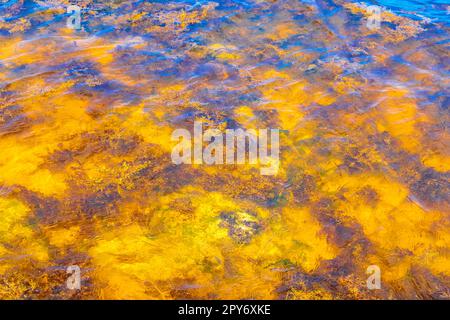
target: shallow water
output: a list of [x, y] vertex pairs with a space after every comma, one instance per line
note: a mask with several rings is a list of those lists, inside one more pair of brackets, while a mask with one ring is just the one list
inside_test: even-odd
[[448, 9], [449, 4], [449, 0], [412, 0], [377, 0], [373, 1], [361, 1], [369, 4], [382, 6], [389, 10], [401, 15], [407, 16], [413, 19], [420, 19], [425, 17], [429, 19], [434, 22], [444, 23], [448, 26], [450, 22], [450, 13]]
[[[450, 295], [450, 241], [449, 32], [445, 4], [440, 1], [376, 1], [392, 11], [383, 11], [380, 29], [367, 29], [367, 5], [344, 1], [154, 1], [79, 1], [82, 10], [80, 31], [66, 27], [68, 1], [4, 1], [0, 1], [0, 298], [145, 299], [380, 299], [448, 299]], [[257, 165], [173, 165], [171, 132], [178, 128], [192, 129], [194, 121], [202, 121], [210, 128], [281, 128], [279, 174], [263, 177]], [[373, 264], [381, 269], [381, 290], [368, 290], [366, 269]], [[81, 290], [72, 290], [66, 286], [68, 265], [81, 267]]]

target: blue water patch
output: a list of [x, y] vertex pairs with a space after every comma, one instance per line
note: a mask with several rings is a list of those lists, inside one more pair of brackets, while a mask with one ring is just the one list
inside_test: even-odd
[[381, 6], [386, 8], [397, 14], [409, 17], [416, 20], [424, 17], [429, 19], [433, 22], [439, 22], [450, 26], [450, 0], [379, 0], [366, 0], [364, 1], [354, 1], [357, 2], [363, 2], [367, 4]]

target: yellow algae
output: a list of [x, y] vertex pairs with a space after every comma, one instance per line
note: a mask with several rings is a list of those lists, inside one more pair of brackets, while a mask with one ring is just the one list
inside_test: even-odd
[[56, 229], [52, 228], [47, 231], [49, 242], [50, 244], [60, 248], [73, 244], [77, 241], [78, 241], [78, 238], [80, 230], [80, 226], [72, 226], [72, 227], [60, 229]]
[[[48, 170], [39, 170], [27, 177], [28, 182], [22, 183], [31, 190], [41, 193], [45, 195], [61, 195], [67, 188], [63, 174], [56, 174], [52, 173]], [[21, 181], [26, 181], [25, 179]], [[12, 178], [10, 181], [12, 182]]]
[[[32, 190], [47, 195], [60, 195], [66, 190], [65, 178], [63, 174], [53, 172], [41, 166], [45, 163], [45, 158], [56, 149], [61, 140], [87, 129], [91, 119], [86, 113], [85, 109], [87, 105], [87, 101], [68, 95], [59, 95], [61, 91], [67, 90], [68, 85], [63, 85], [53, 90], [43, 94], [33, 101], [33, 99], [28, 99], [21, 104], [27, 109], [36, 111], [41, 109], [43, 113], [49, 113], [49, 118], [54, 119], [59, 119], [52, 126], [39, 124], [32, 126], [29, 130], [36, 133], [23, 142], [23, 139], [19, 136], [8, 136], [0, 141], [3, 152], [3, 159], [0, 163], [2, 170], [0, 176], [3, 182], [12, 185], [18, 184], [28, 187]], [[30, 116], [37, 117], [37, 114]]]
[[225, 60], [235, 60], [240, 58], [241, 57], [237, 54], [225, 52], [219, 52], [221, 53], [217, 53], [216, 56], [218, 59]]
[[[274, 269], [278, 261], [286, 259], [298, 264], [308, 271], [315, 269], [320, 261], [334, 257], [334, 251], [320, 235], [320, 226], [315, 222], [316, 227], [311, 228], [312, 218], [306, 210], [291, 210], [283, 213], [283, 219], [287, 220], [287, 229], [281, 229], [278, 221], [264, 233], [255, 235], [248, 245], [233, 249], [228, 239], [226, 229], [220, 226], [220, 213], [234, 211], [241, 219], [254, 222], [258, 221], [258, 216], [268, 218], [267, 214], [250, 215], [242, 210], [241, 206], [216, 193], [206, 195], [201, 191], [186, 189], [182, 193], [166, 196], [159, 200], [158, 210], [150, 214], [148, 225], [139, 227], [135, 225], [115, 231], [104, 232], [91, 252], [97, 264], [101, 264], [99, 276], [111, 286], [119, 291], [113, 290], [115, 298], [127, 298], [134, 292], [135, 297], [145, 297], [172, 298], [169, 293], [174, 291], [173, 284], [168, 280], [175, 279], [187, 281], [192, 276], [196, 277], [199, 288], [193, 290], [193, 294], [202, 295], [212, 284], [212, 278], [202, 273], [204, 260], [213, 260], [207, 264], [213, 267], [215, 277], [223, 277], [225, 271], [223, 265], [224, 259], [233, 265], [233, 282], [228, 289], [214, 288], [222, 298], [266, 298], [275, 297], [271, 288], [264, 289], [268, 280], [275, 283], [280, 282], [280, 276]], [[194, 214], [180, 217], [179, 212], [171, 209], [174, 201], [178, 201], [187, 196], [194, 209]], [[255, 262], [249, 265], [245, 257], [251, 257]], [[291, 238], [286, 238], [284, 231], [290, 231]], [[130, 281], [130, 286], [125, 285]]]
[[0, 53], [0, 60], [4, 60], [13, 56], [19, 52], [17, 52], [18, 48], [18, 47], [22, 40], [21, 38], [15, 37], [16, 38], [2, 39], [2, 49]]
[[[145, 280], [150, 281], [152, 280], [144, 278], [150, 273], [159, 278], [168, 273], [166, 266], [152, 252], [151, 241], [143, 234], [139, 227], [121, 228], [119, 233], [104, 234], [90, 253], [98, 270], [96, 274], [97, 280], [108, 286], [108, 294], [104, 298], [126, 299], [137, 298], [153, 298], [146, 293], [145, 286]], [[153, 296], [154, 299], [159, 296]]]
[[24, 204], [19, 201], [14, 199], [10, 199], [0, 198], [0, 205], [2, 214], [2, 218], [0, 226], [0, 233], [2, 238], [2, 242], [5, 241], [12, 240], [13, 238], [20, 237], [25, 238], [29, 237], [32, 231], [28, 228], [19, 224], [24, 221], [30, 211]]
[[239, 54], [235, 52], [238, 49], [234, 46], [226, 45], [216, 43], [209, 46], [208, 47], [208, 48], [212, 55], [218, 59], [223, 60], [235, 60], [240, 58]]
[[[298, 266], [307, 272], [314, 271], [322, 260], [334, 258], [335, 254], [333, 246], [328, 243], [321, 234], [320, 227], [306, 210], [293, 208], [284, 210], [282, 218], [271, 221], [265, 230], [246, 246], [234, 249], [230, 258], [238, 275], [228, 292], [221, 290], [225, 295], [221, 298], [250, 298], [261, 299], [276, 298], [275, 292], [271, 289], [282, 281], [282, 269], [287, 266]], [[248, 264], [248, 259], [253, 262]], [[272, 286], [266, 286], [268, 282]]]
[[0, 145], [2, 148], [2, 161], [0, 161], [0, 178], [2, 182], [11, 185], [17, 184], [25, 186], [36, 192], [40, 192], [46, 195], [61, 194], [66, 188], [63, 175], [51, 172], [47, 169], [40, 168], [44, 161], [43, 158], [50, 152], [48, 147], [33, 146], [26, 144], [17, 144], [17, 138], [11, 136], [10, 138], [1, 140]]
[[287, 299], [290, 300], [333, 300], [333, 296], [330, 293], [323, 290], [305, 291], [301, 290], [291, 289], [288, 295]]
[[[441, 252], [446, 250], [444, 249], [448, 247], [448, 240], [445, 246], [439, 251], [434, 252], [436, 253], [430, 254], [433, 257], [426, 261], [429, 263], [424, 263], [432, 272], [443, 276], [447, 275], [450, 271], [450, 258], [448, 254], [442, 253]], [[428, 259], [428, 257], [423, 258]]]
[[302, 105], [306, 101], [308, 101], [308, 96], [305, 91], [305, 83], [301, 82], [296, 82], [294, 83], [289, 83], [284, 86], [277, 87], [268, 89], [264, 93], [267, 99], [271, 100], [271, 101], [280, 103], [284, 102], [290, 105]]
[[308, 106], [311, 102], [311, 96], [306, 93], [305, 88], [306, 84], [300, 80], [299, 82], [287, 83], [282, 86], [272, 86], [269, 88], [263, 90], [264, 97], [268, 100], [268, 104], [263, 107], [266, 108], [274, 108], [277, 112], [280, 123], [280, 128], [284, 130], [293, 130], [303, 118], [302, 108]]
[[213, 50], [217, 50], [226, 49], [226, 46], [222, 44], [217, 43], [213, 44], [212, 44], [208, 47]]
[[422, 157], [422, 162], [423, 162], [425, 166], [434, 168], [438, 171], [442, 172], [446, 172], [450, 171], [450, 156], [440, 155], [436, 154], [432, 154], [430, 155], [426, 155]]
[[[132, 281], [130, 289], [148, 281], [148, 291], [153, 292], [157, 289], [151, 284], [157, 280], [161, 284], [159, 289], [168, 294], [166, 298], [170, 298], [170, 283], [165, 284], [161, 282], [170, 280], [179, 277], [187, 280], [193, 275], [201, 276], [201, 262], [209, 256], [221, 256], [220, 252], [216, 245], [219, 239], [226, 239], [226, 232], [218, 226], [210, 223], [215, 221], [217, 210], [224, 206], [229, 207], [232, 203], [223, 203], [223, 199], [219, 196], [198, 199], [201, 203], [193, 203], [197, 208], [193, 217], [187, 221], [179, 220], [177, 212], [164, 209], [164, 202], [170, 201], [169, 197], [162, 200], [162, 207], [153, 216], [145, 234], [143, 228], [135, 225], [121, 230], [119, 234], [115, 232], [110, 232], [102, 235], [98, 243], [91, 251], [96, 263], [106, 268], [105, 272], [112, 268], [112, 272], [124, 273], [123, 279], [119, 276], [111, 278], [106, 277], [107, 282], [112, 280], [111, 286], [121, 288], [121, 296], [126, 297], [128, 291], [127, 287], [127, 281]], [[128, 256], [134, 258], [128, 262], [124, 259]], [[210, 282], [206, 278], [203, 286]], [[139, 298], [136, 292], [130, 292]], [[117, 261], [118, 252], [121, 259]], [[170, 197], [176, 199], [176, 195]], [[137, 278], [134, 282], [131, 278]]]
[[172, 130], [168, 127], [160, 126], [151, 120], [150, 116], [146, 113], [140, 108], [136, 108], [136, 111], [132, 112], [128, 117], [126, 121], [123, 122], [123, 126], [129, 130], [129, 131], [140, 135], [144, 141], [155, 144], [160, 145], [163, 149], [168, 151], [171, 150], [175, 143], [171, 141]]
[[[291, 208], [286, 208], [282, 214], [282, 232], [277, 233], [279, 239], [273, 241], [278, 244], [281, 255], [278, 259], [287, 259], [293, 263], [302, 267], [306, 272], [310, 272], [316, 269], [321, 261], [331, 259], [336, 256], [336, 250], [332, 244], [328, 243], [323, 233], [320, 224], [311, 215], [307, 209]], [[284, 236], [284, 233], [288, 233], [290, 236]]]
[[[448, 256], [443, 255], [443, 248], [447, 247], [449, 239], [443, 228], [441, 231], [430, 232], [434, 225], [442, 219], [442, 213], [426, 211], [408, 198], [408, 192], [403, 186], [376, 176], [356, 177], [343, 177], [335, 180], [332, 184], [328, 184], [327, 190], [336, 192], [341, 189], [345, 189], [345, 196], [354, 199], [351, 205], [347, 205], [342, 208], [342, 217], [354, 219], [360, 223], [366, 236], [376, 245], [376, 250], [383, 252], [391, 252], [395, 250], [406, 250], [412, 254], [397, 264], [386, 266], [386, 280], [400, 279], [405, 276], [413, 264], [420, 264], [432, 269], [444, 271], [445, 265], [442, 261], [448, 261]], [[373, 203], [367, 200], [367, 190], [371, 190], [369, 194], [373, 194]]]
[[242, 127], [242, 128], [258, 130], [264, 128], [264, 124], [260, 121], [259, 120], [255, 113], [256, 110], [253, 109], [248, 106], [240, 106], [234, 109], [234, 116], [236, 120]]
[[298, 34], [298, 28], [296, 24], [291, 22], [287, 22], [285, 23], [281, 23], [276, 25], [272, 32], [267, 35], [267, 37], [273, 40], [282, 40], [294, 35]]
[[393, 137], [397, 138], [405, 149], [416, 153], [421, 137], [421, 132], [418, 130], [417, 125], [427, 121], [426, 115], [418, 110], [414, 100], [414, 99], [406, 97], [407, 91], [401, 89], [399, 90], [388, 90], [386, 97], [379, 105], [377, 110], [382, 113], [382, 117], [377, 124], [380, 131], [388, 131]]
[[41, 46], [34, 46], [32, 41], [28, 42], [22, 41], [18, 39], [14, 46], [14, 53], [9, 57], [5, 61], [8, 66], [18, 66], [41, 62], [48, 60], [48, 52], [55, 51], [57, 46], [56, 42], [52, 42], [50, 41]]
[[314, 92], [314, 102], [322, 106], [327, 106], [333, 104], [336, 100], [336, 98], [330, 94], [318, 91], [320, 92]]
[[289, 79], [291, 78], [287, 73], [278, 71], [273, 69], [268, 69], [270, 70], [265, 70], [262, 74], [262, 78], [263, 80], [268, 79]]
[[337, 80], [333, 86], [334, 86], [335, 91], [341, 94], [352, 92], [356, 90], [365, 83], [353, 77], [346, 76], [339, 79], [335, 79]]
[[102, 65], [107, 65], [114, 61], [113, 53], [112, 51], [116, 46], [116, 44], [105, 44], [101, 41], [97, 41], [93, 43], [89, 43], [89, 45], [87, 48], [83, 43], [80, 50], [76, 50], [69, 54], [67, 58], [84, 56], [89, 57], [89, 59], [94, 61]]
[[32, 228], [26, 224], [30, 209], [19, 200], [7, 198], [0, 198], [0, 212], [2, 212], [2, 219], [0, 223], [0, 246], [3, 258], [0, 264], [0, 271], [4, 271], [14, 266], [14, 261], [7, 257], [11, 257], [11, 254], [17, 253], [30, 257], [39, 261], [46, 261], [48, 258], [48, 254], [46, 249], [39, 240], [33, 238], [35, 234]]
[[92, 118], [87, 113], [87, 109], [89, 101], [74, 95], [64, 94], [49, 99], [48, 104], [53, 107], [51, 116], [58, 120], [57, 125], [53, 126], [53, 134], [59, 134], [66, 137], [76, 133], [88, 130], [92, 127]]

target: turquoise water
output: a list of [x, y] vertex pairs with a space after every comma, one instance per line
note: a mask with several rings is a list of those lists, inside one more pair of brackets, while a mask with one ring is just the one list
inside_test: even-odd
[[434, 22], [442, 22], [446, 24], [450, 24], [450, 13], [447, 8], [450, 7], [450, 1], [446, 0], [418, 1], [402, 0], [379, 0], [375, 1], [363, 1], [369, 4], [382, 6], [398, 14], [408, 16], [412, 18], [416, 18], [422, 16], [430, 19]]

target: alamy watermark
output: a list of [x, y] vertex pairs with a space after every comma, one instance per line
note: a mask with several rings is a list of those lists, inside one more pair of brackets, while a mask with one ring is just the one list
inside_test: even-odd
[[376, 5], [371, 5], [373, 6], [369, 6], [366, 8], [367, 12], [371, 15], [368, 16], [366, 25], [368, 29], [373, 30], [377, 30], [380, 28], [381, 24], [381, 11], [382, 11], [381, 7]]
[[369, 290], [376, 290], [381, 289], [381, 270], [379, 266], [375, 265], [369, 265], [365, 273], [370, 275], [367, 279], [366, 283]]
[[71, 290], [80, 290], [81, 288], [81, 270], [79, 266], [77, 265], [72, 265], [67, 267], [66, 272], [66, 273], [71, 275], [66, 279], [66, 287]]
[[[263, 175], [277, 175], [279, 167], [279, 129], [251, 129], [247, 130], [239, 129], [227, 129], [223, 132], [217, 129], [208, 129], [203, 132], [203, 123], [199, 121], [194, 122], [193, 139], [190, 131], [186, 129], [177, 129], [172, 132], [172, 141], [180, 141], [172, 150], [171, 158], [173, 163], [178, 165], [183, 164], [206, 164], [210, 165], [233, 164], [241, 164], [260, 165], [260, 173]], [[204, 148], [204, 142], [208, 143]]]
[[67, 13], [71, 15], [68, 17], [66, 22], [66, 26], [71, 29], [80, 30], [81, 28], [81, 8], [77, 5], [71, 5], [67, 7]]

